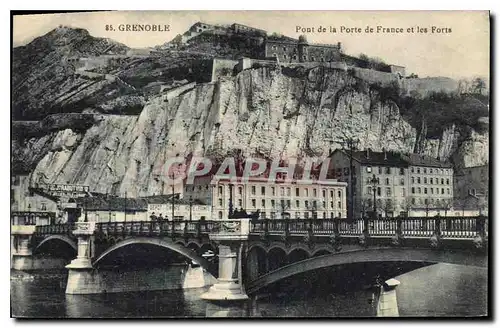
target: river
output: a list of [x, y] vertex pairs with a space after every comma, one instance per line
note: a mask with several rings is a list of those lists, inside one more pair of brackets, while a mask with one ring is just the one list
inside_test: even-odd
[[[53, 273], [33, 274], [33, 279], [11, 279], [11, 312], [13, 316], [42, 318], [53, 317], [84, 318], [181, 317], [243, 316], [256, 317], [366, 317], [375, 315], [375, 293], [363, 279], [357, 280], [345, 287], [342, 283], [331, 283], [342, 277], [353, 282], [352, 275], [342, 271], [329, 274], [331, 279], [326, 278], [325, 271], [320, 273], [297, 276], [262, 293], [259, 297], [239, 308], [223, 308], [203, 300], [199, 296], [207, 289], [178, 290], [98, 295], [65, 295], [66, 273]], [[487, 302], [487, 269], [458, 265], [436, 264], [421, 268], [396, 276], [401, 283], [397, 290], [398, 305], [400, 316], [477, 316], [486, 314]]]

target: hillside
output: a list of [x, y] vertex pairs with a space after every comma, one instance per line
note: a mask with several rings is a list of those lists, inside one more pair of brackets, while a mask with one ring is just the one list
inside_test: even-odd
[[[103, 39], [94, 38], [81, 31], [55, 30], [23, 47], [16, 48], [15, 66], [23, 68], [14, 76], [12, 161], [16, 171], [29, 171], [33, 180], [43, 179], [47, 182], [89, 184], [95, 192], [121, 194], [126, 191], [132, 196], [158, 194], [169, 192], [163, 180], [162, 166], [166, 159], [177, 156], [188, 158], [195, 155], [219, 158], [239, 152], [243, 157], [282, 158], [325, 157], [333, 150], [341, 147], [341, 140], [346, 132], [360, 140], [359, 149], [388, 150], [425, 153], [451, 162], [458, 168], [488, 163], [489, 149], [487, 96], [449, 93], [447, 81], [442, 89], [434, 79], [431, 86], [406, 79], [393, 83], [380, 83], [376, 78], [382, 73], [357, 75], [352, 71], [321, 66], [304, 67], [256, 66], [210, 84], [211, 58], [219, 54], [216, 46], [207, 51], [209, 41], [191, 43], [192, 48], [181, 50], [158, 50], [148, 55], [131, 55], [127, 48]], [[61, 61], [51, 61], [45, 58], [69, 58], [78, 53], [93, 59], [68, 65]], [[238, 42], [220, 49], [226, 57], [234, 57]], [[187, 87], [167, 98], [164, 91], [183, 85]], [[118, 53], [110, 54], [104, 44], [112, 44]], [[99, 57], [91, 56], [90, 51], [106, 53]], [[24, 73], [33, 81], [29, 85], [22, 77]], [[60, 82], [43, 82], [51, 76]], [[29, 59], [36, 55], [39, 61]]]

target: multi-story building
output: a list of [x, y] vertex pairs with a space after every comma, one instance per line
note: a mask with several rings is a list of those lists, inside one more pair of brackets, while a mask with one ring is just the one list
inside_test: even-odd
[[260, 218], [310, 218], [314, 217], [323, 218], [346, 217], [346, 183], [333, 180], [321, 181], [317, 180], [307, 184], [296, 181], [279, 180], [271, 184], [268, 179], [263, 177], [250, 178], [247, 182], [239, 178], [232, 182], [227, 179], [219, 179], [213, 176], [196, 179], [193, 184], [186, 184], [183, 197], [202, 200], [208, 199], [211, 206], [211, 219], [227, 219], [229, 212], [230, 188], [232, 188], [233, 210], [239, 210], [243, 209], [248, 213], [260, 211]]
[[464, 213], [473, 211], [478, 213], [485, 214], [488, 212], [489, 182], [489, 166], [487, 163], [486, 165], [464, 168], [456, 172], [453, 178], [454, 196], [454, 210]]
[[[365, 215], [375, 208], [378, 214], [383, 216], [414, 215], [423, 211], [428, 215], [435, 214], [429, 211], [446, 211], [450, 209], [453, 196], [452, 178], [453, 170], [450, 165], [429, 157], [416, 154], [405, 155], [388, 151], [374, 152], [368, 149], [364, 151], [352, 151], [352, 195], [350, 186], [348, 186], [348, 209], [353, 212], [354, 217]], [[349, 151], [337, 150], [331, 154], [332, 161], [331, 163], [337, 179], [348, 182], [350, 177], [349, 165], [350, 161]]]
[[322, 62], [339, 61], [341, 54], [341, 43], [334, 44], [309, 44], [305, 36], [300, 36], [298, 40], [286, 37], [276, 38], [267, 38], [265, 45], [265, 57], [275, 57], [281, 62]]

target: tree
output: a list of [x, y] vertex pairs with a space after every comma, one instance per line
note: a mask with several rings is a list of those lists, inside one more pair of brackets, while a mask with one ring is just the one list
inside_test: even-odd
[[[278, 206], [276, 206], [279, 211], [281, 220], [282, 219], [284, 219], [287, 213], [287, 209], [288, 211], [290, 208], [289, 199], [288, 201], [284, 199], [280, 199], [280, 200], [276, 205]], [[288, 218], [290, 218], [289, 216], [289, 212], [288, 214]]]
[[426, 217], [430, 216], [429, 215], [429, 211], [435, 208], [435, 205], [426, 198], [424, 201], [425, 210], [426, 214]]
[[381, 209], [380, 210], [384, 212], [384, 216], [387, 217], [390, 212], [393, 212], [394, 208], [394, 205], [392, 199], [383, 199], [381, 200], [377, 200], [377, 207]]
[[444, 214], [445, 218], [447, 216], [447, 212], [451, 209], [453, 204], [453, 199], [451, 198], [447, 198], [449, 199], [444, 199], [440, 202], [439, 207], [444, 210], [445, 216]]
[[414, 206], [412, 202], [412, 198], [410, 197], [406, 197], [405, 199], [401, 201], [401, 208], [403, 208], [407, 214], [408, 217], [410, 213], [410, 212]]
[[370, 198], [364, 197], [359, 197], [356, 199], [357, 207], [363, 218], [364, 217], [365, 217], [367, 212], [371, 211], [372, 207], [372, 203]]
[[486, 89], [486, 83], [484, 80], [484, 79], [477, 77], [472, 82], [472, 91], [473, 93], [482, 95], [482, 90], [485, 89]]

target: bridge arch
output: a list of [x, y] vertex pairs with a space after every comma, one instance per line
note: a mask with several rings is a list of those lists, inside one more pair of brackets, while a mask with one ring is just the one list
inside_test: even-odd
[[270, 272], [253, 280], [250, 280], [247, 286], [247, 293], [252, 294], [265, 287], [271, 284], [294, 275], [318, 269], [340, 265], [356, 263], [381, 262], [410, 262], [445, 263], [487, 267], [487, 255], [478, 253], [473, 251], [422, 249], [404, 248], [373, 248], [369, 249], [354, 250], [313, 257], [297, 262], [293, 263]]
[[[96, 266], [105, 258], [115, 251], [121, 248], [132, 245], [137, 244], [141, 244], [152, 245], [171, 250], [197, 263], [210, 272], [211, 267], [208, 261], [183, 245], [178, 242], [177, 243], [169, 240], [157, 238], [143, 237], [134, 237], [123, 240], [112, 246], [102, 253], [93, 263], [94, 266]], [[210, 273], [214, 274], [213, 272]]]
[[77, 251], [77, 245], [75, 241], [74, 241], [70, 238], [64, 235], [51, 235], [42, 240], [34, 249], [33, 252], [34, 253], [43, 245], [51, 241], [57, 240], [65, 243], [70, 246], [73, 250]]

